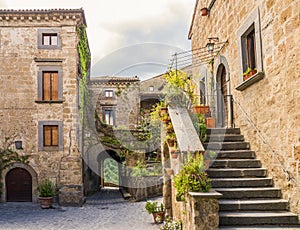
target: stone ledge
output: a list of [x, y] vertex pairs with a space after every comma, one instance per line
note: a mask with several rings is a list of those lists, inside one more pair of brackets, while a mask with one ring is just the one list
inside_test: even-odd
[[263, 72], [259, 72], [257, 73], [236, 87], [237, 90], [242, 91], [249, 87], [250, 86], [264, 78], [265, 74]]
[[64, 102], [64, 100], [51, 100], [53, 101], [45, 100], [35, 100], [35, 103], [44, 104], [59, 104]]
[[62, 62], [66, 59], [62, 58], [36, 58], [38, 57], [34, 58], [34, 61], [37, 62]]
[[218, 199], [223, 196], [221, 193], [219, 193], [214, 190], [210, 190], [209, 192], [189, 192], [188, 194], [193, 197], [195, 198], [202, 199]]

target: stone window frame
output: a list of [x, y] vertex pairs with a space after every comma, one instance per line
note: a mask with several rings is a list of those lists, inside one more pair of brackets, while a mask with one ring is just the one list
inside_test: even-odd
[[[237, 32], [238, 46], [239, 55], [240, 69], [239, 73], [241, 85], [240, 83], [236, 88], [237, 90], [241, 91], [245, 89], [264, 78], [263, 68], [262, 53], [261, 29], [260, 24], [260, 19], [259, 8], [256, 8], [246, 20], [243, 25], [239, 28]], [[243, 73], [247, 63], [246, 60], [246, 51], [247, 47], [245, 45], [245, 38], [249, 32], [254, 29], [255, 33], [255, 52], [256, 65], [257, 73], [252, 76], [252, 77], [245, 81], [243, 79]]]
[[[61, 49], [62, 47], [61, 35], [61, 30], [59, 29], [38, 29], [38, 49]], [[43, 34], [57, 34], [57, 45], [43, 45], [42, 42], [43, 38]]]
[[[60, 66], [39, 66], [37, 80], [38, 84], [37, 95], [38, 100], [37, 98], [36, 102], [39, 103], [62, 103], [63, 101], [63, 84], [62, 71], [62, 67]], [[43, 72], [47, 72], [45, 71], [51, 71], [49, 72], [57, 71], [58, 73], [58, 100], [44, 100], [42, 99], [43, 95]]]
[[[62, 121], [38, 121], [38, 151], [63, 151], [63, 125]], [[58, 127], [59, 142], [58, 146], [44, 146], [44, 129], [43, 127], [47, 125], [57, 125]]]

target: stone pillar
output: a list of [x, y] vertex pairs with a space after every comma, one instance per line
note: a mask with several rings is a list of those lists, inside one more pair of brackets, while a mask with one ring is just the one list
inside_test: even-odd
[[189, 192], [187, 196], [186, 205], [186, 209], [189, 213], [186, 219], [183, 220], [183, 230], [217, 230], [219, 225], [219, 208], [218, 199], [223, 195], [213, 190], [207, 193], [195, 192]]

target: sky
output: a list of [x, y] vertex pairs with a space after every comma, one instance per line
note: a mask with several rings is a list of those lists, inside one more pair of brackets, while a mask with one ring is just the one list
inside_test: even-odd
[[87, 29], [88, 38], [92, 56], [92, 68], [91, 77], [110, 76], [138, 76], [141, 80], [158, 75], [167, 71], [172, 55], [177, 52], [191, 49], [190, 40], [188, 40], [188, 33], [192, 18], [193, 10], [196, 0], [26, 0], [0, 0], [0, 9], [46, 9], [61, 8], [72, 9], [83, 8], [85, 13], [88, 28]]

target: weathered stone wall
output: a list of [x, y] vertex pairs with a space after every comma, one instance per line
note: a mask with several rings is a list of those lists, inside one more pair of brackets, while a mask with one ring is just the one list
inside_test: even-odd
[[[200, 8], [209, 6], [210, 0], [198, 1], [190, 36], [192, 41], [192, 49], [205, 47], [208, 37], [219, 37], [220, 41], [229, 41], [220, 54], [227, 59], [229, 70], [228, 74], [230, 89], [235, 101], [234, 105], [235, 125], [241, 129], [247, 141], [251, 142], [251, 148], [255, 150], [264, 167], [268, 169], [269, 175], [274, 178], [275, 186], [282, 189], [284, 198], [290, 201], [291, 211], [300, 214], [300, 205], [299, 201], [300, 193], [300, 133], [299, 111], [300, 92], [298, 88], [300, 81], [300, 48], [299, 44], [300, 30], [300, 21], [299, 16], [300, 2], [289, 0], [280, 1], [272, 0], [255, 1], [251, 0], [244, 0], [216, 1], [210, 11], [210, 15], [205, 17], [200, 15]], [[265, 75], [263, 79], [242, 91], [234, 89], [242, 82], [242, 70], [240, 66], [238, 39], [237, 32], [255, 10], [259, 11], [260, 30], [261, 36], [262, 70]], [[298, 185], [287, 179], [284, 168]], [[257, 130], [249, 121], [249, 117], [257, 128]], [[221, 59], [216, 59], [215, 64]], [[264, 137], [264, 141], [260, 136]]]
[[[107, 106], [115, 109], [115, 125], [113, 126], [118, 126], [126, 128], [135, 128], [136, 124], [137, 124], [140, 110], [140, 99], [139, 94], [140, 90], [139, 87], [140, 83], [138, 78], [131, 78], [101, 77], [93, 78], [92, 77], [90, 87], [92, 94], [91, 100], [92, 104], [95, 108], [100, 119], [102, 119], [102, 109]], [[111, 99], [106, 99], [103, 95], [105, 90], [114, 90], [114, 97]]]
[[[29, 164], [36, 172], [39, 180], [49, 178], [59, 186], [60, 190], [59, 200], [61, 204], [72, 205], [80, 205], [83, 201], [82, 174], [82, 163], [80, 151], [78, 146], [80, 123], [78, 104], [79, 100], [78, 78], [78, 59], [77, 46], [78, 38], [76, 28], [78, 24], [82, 24], [81, 13], [52, 14], [40, 13], [38, 11], [30, 14], [20, 12], [13, 14], [1, 15], [0, 26], [0, 60], [1, 64], [0, 81], [1, 94], [0, 101], [0, 115], [1, 137], [16, 135], [15, 140], [23, 140], [23, 150], [16, 150], [22, 155], [29, 155]], [[62, 103], [35, 103], [38, 98], [38, 69], [42, 66], [57, 66], [62, 68]], [[63, 151], [38, 151], [38, 121], [62, 121], [63, 145]], [[39, 28], [48, 29], [59, 29], [62, 43], [61, 49], [38, 49], [38, 32]], [[5, 195], [1, 199], [5, 201]]]
[[162, 187], [163, 185], [161, 177], [157, 176], [158, 177], [152, 176], [146, 176], [142, 177], [130, 177], [124, 178], [125, 180], [124, 187], [126, 187], [134, 200], [137, 201], [145, 200], [149, 198], [158, 196], [162, 195]]

